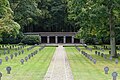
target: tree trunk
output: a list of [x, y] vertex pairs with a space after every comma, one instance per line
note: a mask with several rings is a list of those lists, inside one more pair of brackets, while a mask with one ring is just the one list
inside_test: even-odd
[[119, 57], [117, 55], [116, 48], [115, 35], [115, 31], [114, 20], [112, 12], [112, 8], [110, 9], [109, 20], [110, 32], [110, 39], [111, 51], [111, 56], [115, 58]]

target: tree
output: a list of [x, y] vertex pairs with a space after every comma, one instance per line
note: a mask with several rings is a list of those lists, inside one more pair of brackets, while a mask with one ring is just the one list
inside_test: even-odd
[[38, 4], [39, 0], [9, 0], [11, 4], [12, 10], [14, 11], [14, 15], [15, 19], [14, 20], [18, 22], [21, 26], [21, 28], [22, 26], [21, 31], [24, 31], [26, 29], [29, 31], [33, 31], [33, 25], [36, 24], [37, 24], [38, 19], [37, 21], [38, 17], [42, 16], [41, 15], [41, 10], [38, 9]]
[[87, 38], [88, 36], [91, 37], [95, 36], [100, 39], [105, 36], [106, 36], [110, 35], [110, 39], [111, 49], [112, 55], [110, 56], [117, 57], [115, 42], [115, 25], [118, 25], [119, 23], [118, 21], [120, 17], [119, 16], [119, 12], [120, 10], [118, 10], [120, 3], [120, 1], [118, 0], [107, 0], [109, 1], [103, 0], [78, 0], [80, 1], [76, 0], [72, 0], [68, 1], [69, 5], [68, 5], [70, 9], [69, 10], [69, 19], [71, 19], [75, 21], [77, 25], [78, 24], [80, 28], [78, 35], [81, 38]]
[[20, 25], [16, 22], [13, 20], [13, 12], [10, 7], [9, 1], [7, 0], [1, 0], [0, 3], [0, 34], [1, 38], [4, 34], [6, 34], [10, 36], [14, 36], [14, 37], [19, 33]]

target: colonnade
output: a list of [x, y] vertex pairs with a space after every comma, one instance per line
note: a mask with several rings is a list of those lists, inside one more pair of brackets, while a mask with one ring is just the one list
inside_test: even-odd
[[[53, 39], [52, 40], [54, 40], [54, 43], [58, 44], [57, 43], [64, 43], [65, 44], [69, 42], [69, 43], [72, 43], [72, 44], [75, 43], [75, 39], [74, 36], [43, 36], [46, 37], [46, 42], [48, 44], [51, 43], [51, 39], [50, 38], [53, 37]], [[81, 40], [78, 41], [78, 43], [81, 43]], [[44, 41], [41, 39], [42, 41]], [[68, 38], [68, 37], [70, 37]], [[42, 38], [42, 37], [41, 38]]]

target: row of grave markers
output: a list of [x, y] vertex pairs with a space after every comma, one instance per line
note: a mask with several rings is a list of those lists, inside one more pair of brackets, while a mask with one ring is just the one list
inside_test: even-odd
[[[97, 60], [96, 62], [96, 59], [95, 59], [89, 54], [83, 51], [81, 51], [81, 54], [85, 55], [84, 56], [95, 64], [96, 64]], [[81, 49], [77, 46], [75, 46], [78, 51], [80, 52]]]
[[[107, 59], [107, 55], [106, 54], [95, 51], [95, 54], [99, 56], [104, 57], [104, 59]], [[115, 63], [118, 64], [118, 59], [115, 59]], [[111, 55], [108, 59], [112, 61], [112, 57]], [[109, 51], [109, 54], [111, 54], [111, 51]]]
[[[25, 57], [26, 63], [28, 59], [29, 59], [38, 53], [38, 51], [42, 51], [40, 50], [44, 49], [45, 46], [40, 47], [37, 51], [36, 49], [33, 53], [29, 54], [27, 54], [29, 55]], [[7, 74], [10, 74], [10, 71], [13, 69], [9, 66], [7, 67], [6, 68]], [[21, 64], [24, 64], [24, 59], [22, 59], [20, 60]], [[0, 71], [0, 80], [1, 80], [2, 74]], [[8, 57], [6, 55], [6, 61], [8, 61]], [[2, 59], [0, 59], [0, 64], [2, 64]], [[11, 58], [12, 60], [13, 56], [11, 53]], [[24, 50], [20, 51], [23, 53], [24, 53]], [[31, 48], [32, 47], [29, 48], [30, 50], [34, 47]], [[17, 56], [16, 55], [16, 57], [17, 57]]]
[[[93, 57], [86, 53], [87, 52], [81, 51], [81, 55], [82, 54], [95, 64], [96, 64], [97, 60], [96, 62], [96, 59], [93, 59]], [[105, 58], [103, 59], [107, 59], [107, 55], [99, 52], [95, 51], [95, 54], [99, 56], [102, 55], [100, 56]], [[116, 80], [118, 75], [118, 73], [116, 72], [114, 72], [111, 74], [113, 78], [113, 80]], [[104, 68], [105, 74], [108, 74], [109, 68], [107, 67]], [[78, 51], [80, 52], [81, 49], [77, 46], [75, 46]], [[115, 59], [115, 63], [118, 64], [118, 59]], [[112, 57], [108, 58], [111, 60], [112, 60]], [[111, 54], [111, 51], [109, 51], [109, 54]]]
[[[14, 55], [16, 57], [19, 55], [24, 54], [24, 50], [20, 50], [22, 51], [18, 51], [18, 54], [16, 51], [13, 56], [13, 54], [10, 54], [10, 59], [13, 59]], [[5, 60], [8, 61], [9, 59], [8, 55], [7, 57], [6, 55]], [[2, 64], [2, 59], [0, 59], [0, 64]], [[34, 48], [32, 47], [33, 48], [29, 47], [30, 50]], [[34, 45], [34, 47], [35, 47], [35, 46]], [[24, 48], [24, 47], [23, 46], [23, 48]], [[19, 49], [18, 48], [18, 50], [19, 50]]]
[[[4, 55], [9, 54], [10, 54], [10, 49], [7, 49], [5, 48], [3, 53]], [[17, 51], [22, 49], [26, 46], [20, 46], [17, 48], [14, 49]], [[1, 53], [0, 53], [1, 56], [3, 54]]]

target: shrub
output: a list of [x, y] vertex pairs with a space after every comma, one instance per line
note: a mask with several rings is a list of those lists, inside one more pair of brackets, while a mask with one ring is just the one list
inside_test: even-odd
[[16, 44], [20, 43], [24, 36], [22, 32], [20, 32], [20, 33], [16, 35], [16, 37], [6, 34], [3, 34], [5, 35], [1, 38], [2, 40], [0, 42], [2, 44]]
[[40, 42], [40, 36], [38, 35], [25, 35], [25, 36], [22, 40], [21, 42], [24, 44], [32, 45], [37, 44], [41, 43]]

